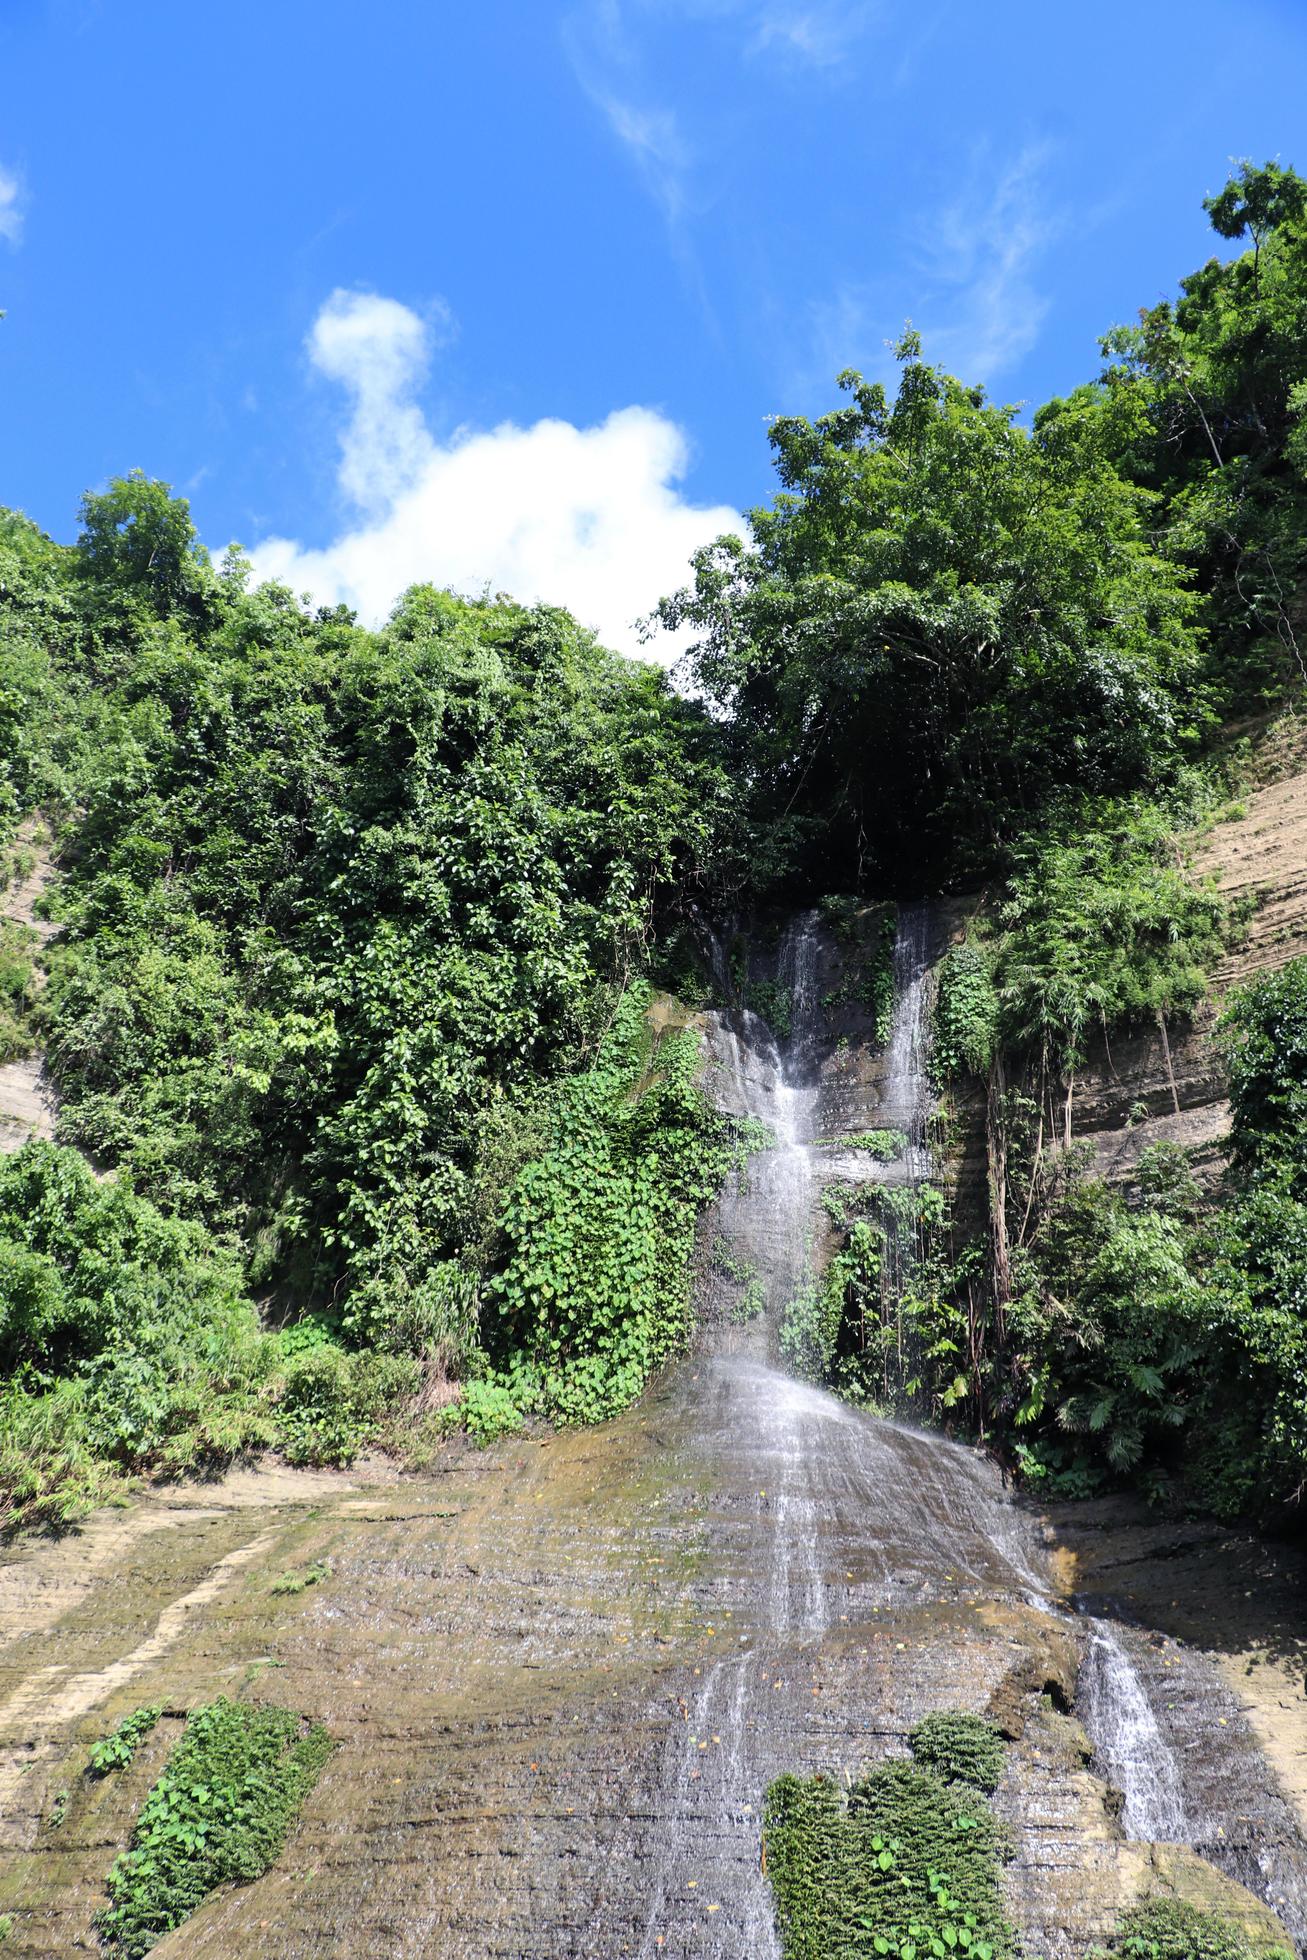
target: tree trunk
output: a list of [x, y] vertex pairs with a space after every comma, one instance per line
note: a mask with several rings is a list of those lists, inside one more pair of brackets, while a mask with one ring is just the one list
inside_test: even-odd
[[1159, 1007], [1157, 1018], [1175, 1116], [1179, 1117], [1181, 1113], [1176, 1082], [1174, 1075], [1168, 1035], [1164, 1014]]
[[997, 1334], [1002, 1344], [1005, 1310], [1011, 1298], [1011, 1269], [1007, 1214], [1007, 1142], [1005, 1100], [1006, 1084], [1001, 1051], [996, 1048], [989, 1074], [986, 1117], [986, 1135], [991, 1224], [991, 1255]]

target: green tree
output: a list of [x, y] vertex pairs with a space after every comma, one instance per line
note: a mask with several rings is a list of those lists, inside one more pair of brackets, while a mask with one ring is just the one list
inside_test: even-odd
[[662, 603], [663, 622], [699, 633], [689, 666], [697, 685], [728, 714], [769, 849], [759, 860], [765, 871], [801, 862], [827, 886], [878, 879], [911, 886], [992, 866], [1013, 834], [1067, 786], [1101, 794], [1158, 784], [1198, 736], [1191, 694], [1200, 647], [1184, 571], [1155, 549], [1148, 498], [1117, 470], [1100, 424], [1063, 418], [1030, 434], [976, 390], [924, 363], [912, 336], [899, 347], [903, 371], [895, 402], [852, 372], [839, 377], [850, 404], [815, 421], [782, 417], [770, 434], [782, 488], [770, 508], [750, 513], [751, 544], [727, 537], [697, 555], [695, 586]]

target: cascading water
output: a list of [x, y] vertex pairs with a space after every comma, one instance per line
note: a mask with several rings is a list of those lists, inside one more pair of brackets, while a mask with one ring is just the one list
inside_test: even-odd
[[[1018, 1597], [1044, 1582], [1033, 1535], [983, 1464], [962, 1448], [859, 1412], [773, 1366], [779, 1316], [810, 1275], [814, 1218], [824, 1179], [914, 1184], [929, 1173], [926, 1129], [932, 1100], [926, 1069], [925, 1011], [931, 923], [927, 907], [906, 907], [894, 951], [896, 999], [878, 1120], [907, 1139], [890, 1165], [817, 1138], [823, 1048], [830, 1049], [822, 1003], [822, 937], [815, 912], [795, 918], [779, 940], [773, 985], [790, 1010], [786, 1041], [741, 999], [720, 944], [713, 951], [718, 984], [732, 1006], [711, 1018], [709, 1091], [723, 1109], [765, 1123], [775, 1141], [757, 1154], [718, 1208], [715, 1230], [728, 1249], [728, 1270], [714, 1276], [708, 1333], [695, 1380], [707, 1406], [719, 1478], [754, 1489], [751, 1508], [763, 1535], [759, 1606], [766, 1630], [706, 1669], [666, 1747], [653, 1806], [662, 1818], [656, 1883], [649, 1891], [638, 1952], [647, 1960], [681, 1950], [746, 1960], [779, 1960], [771, 1895], [757, 1858], [759, 1807], [769, 1778], [802, 1763], [803, 1744], [788, 1736], [773, 1699], [802, 1655], [816, 1656], [840, 1626], [961, 1586]], [[706, 1885], [730, 1893], [735, 1907], [705, 1947], [694, 1896]], [[731, 1318], [743, 1270], [760, 1285], [765, 1311], [741, 1327]]]
[[1092, 1621], [1089, 1645], [1080, 1677], [1077, 1702], [1101, 1766], [1124, 1797], [1120, 1821], [1128, 1836], [1146, 1841], [1185, 1842], [1188, 1823], [1180, 1767], [1174, 1752], [1163, 1737], [1139, 1674], [1116, 1633], [1103, 1621]]
[[[896, 1295], [919, 1244], [917, 1191], [933, 1174], [928, 1132], [934, 1101], [928, 1068], [928, 980], [940, 933], [929, 903], [901, 907], [893, 955], [894, 1013], [880, 1072], [875, 1124], [905, 1138], [889, 1163], [822, 1136], [822, 1066], [831, 1045], [822, 1009], [822, 937], [816, 913], [803, 914], [788, 925], [777, 949], [774, 984], [790, 1010], [786, 1041], [740, 998], [720, 947], [714, 963], [731, 1008], [713, 1017], [709, 1045], [715, 1064], [711, 1091], [722, 1108], [766, 1123], [774, 1138], [719, 1207], [717, 1226], [732, 1255], [760, 1279], [767, 1312], [742, 1329], [719, 1311], [701, 1366], [708, 1374], [719, 1430], [753, 1470], [768, 1523], [766, 1599], [770, 1641], [812, 1651], [870, 1595], [899, 1600], [915, 1586], [929, 1597], [942, 1576], [1020, 1600], [1063, 1625], [1031, 1521], [996, 1491], [986, 1466], [956, 1444], [862, 1414], [767, 1364], [775, 1358], [778, 1317], [811, 1275], [815, 1218], [824, 1181], [884, 1184], [900, 1203], [887, 1206], [886, 1291]], [[797, 1764], [776, 1753], [758, 1697], [757, 1657], [753, 1650], [711, 1668], [694, 1703], [687, 1741], [672, 1751], [665, 1773], [675, 1781], [682, 1822], [663, 1853], [661, 1879], [646, 1922], [645, 1960], [667, 1952], [668, 1909], [680, 1872], [701, 1866], [705, 1833], [715, 1831], [748, 1874], [739, 1920], [706, 1952], [771, 1960], [778, 1954], [767, 1885], [746, 1859], [756, 1836], [758, 1803], [769, 1776]], [[1295, 1919], [1296, 1881], [1279, 1862], [1224, 1857], [1239, 1800], [1235, 1788], [1194, 1816], [1183, 1769], [1123, 1636], [1105, 1619], [1091, 1620], [1079, 1690], [1082, 1711], [1104, 1775], [1123, 1792], [1122, 1828], [1139, 1839], [1198, 1843]], [[722, 1739], [718, 1778], [710, 1782], [698, 1769], [704, 1728]], [[845, 1585], [831, 1578], [848, 1562]]]

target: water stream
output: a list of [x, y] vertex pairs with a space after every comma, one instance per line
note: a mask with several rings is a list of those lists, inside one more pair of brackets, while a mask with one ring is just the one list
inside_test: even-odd
[[1099, 1764], [1124, 1797], [1120, 1821], [1128, 1836], [1147, 1841], [1188, 1842], [1188, 1823], [1181, 1771], [1175, 1752], [1164, 1738], [1138, 1672], [1116, 1632], [1104, 1621], [1092, 1620], [1088, 1649], [1079, 1682], [1078, 1707], [1088, 1733], [1094, 1740]]
[[784, 1307], [811, 1274], [814, 1213], [824, 1178], [914, 1183], [929, 1174], [925, 1004], [931, 919], [925, 905], [905, 909], [894, 953], [896, 1001], [877, 1120], [906, 1138], [897, 1160], [884, 1165], [862, 1150], [834, 1151], [818, 1137], [825, 1030], [821, 993], [822, 942], [816, 913], [801, 914], [786, 927], [776, 952], [776, 983], [790, 1007], [786, 1042], [739, 997], [721, 944], [714, 949], [718, 981], [732, 1005], [713, 1017], [711, 1093], [723, 1109], [763, 1121], [774, 1137], [719, 1204], [716, 1227], [735, 1261], [761, 1280], [765, 1310], [743, 1327], [716, 1313], [698, 1374], [718, 1476], [753, 1487], [763, 1536], [761, 1583], [764, 1632], [706, 1670], [681, 1728], [667, 1743], [654, 1806], [662, 1815], [657, 1882], [648, 1895], [640, 1954], [647, 1960], [689, 1944], [694, 1888], [730, 1893], [735, 1907], [706, 1951], [735, 1960], [780, 1960], [770, 1891], [757, 1859], [759, 1806], [768, 1779], [796, 1763], [772, 1700], [803, 1654], [815, 1654], [839, 1626], [967, 1586], [986, 1595], [1020, 1598], [1049, 1586], [1032, 1521], [1008, 1500], [988, 1466], [960, 1446], [860, 1412], [776, 1366], [776, 1333]]

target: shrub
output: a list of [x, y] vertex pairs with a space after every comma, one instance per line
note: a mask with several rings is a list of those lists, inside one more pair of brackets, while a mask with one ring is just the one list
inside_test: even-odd
[[161, 1705], [141, 1707], [123, 1718], [113, 1732], [91, 1747], [87, 1769], [92, 1777], [102, 1777], [130, 1765], [144, 1739], [155, 1727], [163, 1711]]
[[0, 1398], [0, 1518], [6, 1527], [63, 1521], [107, 1495], [117, 1476], [147, 1468], [174, 1473], [198, 1461], [221, 1461], [272, 1440], [273, 1426], [264, 1391], [277, 1362], [277, 1343], [262, 1333], [254, 1307], [243, 1292], [233, 1252], [201, 1225], [164, 1216], [124, 1180], [100, 1183], [75, 1150], [34, 1140], [0, 1164], [0, 1367], [10, 1378]]
[[1114, 1955], [1130, 1956], [1130, 1960], [1291, 1960], [1286, 1949], [1267, 1950], [1261, 1942], [1254, 1942], [1235, 1922], [1216, 1912], [1175, 1899], [1147, 1899], [1124, 1916], [1108, 1950]]
[[482, 1447], [501, 1435], [520, 1432], [524, 1424], [524, 1416], [509, 1387], [490, 1380], [472, 1380], [465, 1385], [458, 1408], [470, 1438]]
[[305, 1797], [309, 1794], [333, 1746], [326, 1728], [285, 1709], [236, 1703], [224, 1697], [192, 1713], [163, 1773], [146, 1798], [127, 1851], [116, 1860], [107, 1878], [111, 1904], [99, 1914], [97, 1923], [108, 1951], [136, 1960], [150, 1950], [164, 1934], [183, 1922], [218, 1885], [248, 1882], [261, 1875], [275, 1859]]
[[396, 1399], [415, 1393], [421, 1370], [413, 1358], [365, 1351], [348, 1353], [331, 1343], [319, 1343], [297, 1353], [288, 1364], [278, 1410], [279, 1441], [289, 1461], [298, 1465], [349, 1465], [369, 1441]]
[[909, 1744], [915, 1761], [934, 1771], [946, 1781], [964, 1783], [989, 1793], [996, 1788], [1003, 1769], [1005, 1753], [1002, 1737], [993, 1725], [977, 1715], [955, 1711], [931, 1713], [909, 1731]]

